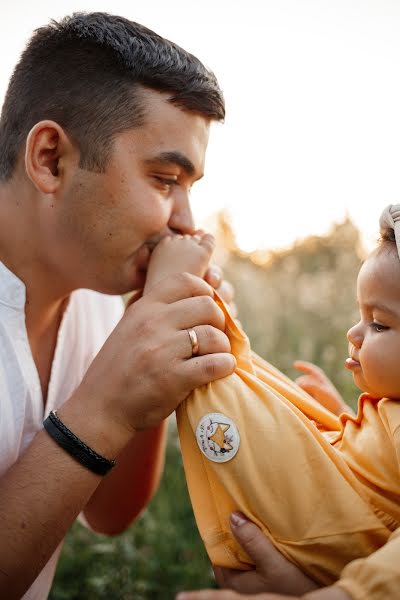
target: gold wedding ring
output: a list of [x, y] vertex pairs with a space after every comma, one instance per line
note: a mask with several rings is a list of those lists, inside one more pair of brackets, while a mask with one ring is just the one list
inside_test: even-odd
[[192, 357], [197, 355], [199, 351], [199, 345], [197, 335], [194, 329], [187, 329], [192, 349]]

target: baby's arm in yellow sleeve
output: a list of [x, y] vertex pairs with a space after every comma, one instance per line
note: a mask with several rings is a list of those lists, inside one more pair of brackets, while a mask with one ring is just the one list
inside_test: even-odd
[[387, 543], [381, 548], [366, 558], [360, 559], [353, 561], [346, 566], [342, 573], [341, 578], [337, 581], [336, 585], [347, 591], [353, 600], [394, 600], [399, 597], [400, 583], [400, 527], [390, 537]]

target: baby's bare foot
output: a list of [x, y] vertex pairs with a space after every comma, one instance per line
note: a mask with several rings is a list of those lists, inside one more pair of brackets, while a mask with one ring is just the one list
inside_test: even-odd
[[214, 237], [209, 234], [200, 232], [193, 236], [187, 235], [167, 236], [160, 241], [153, 251], [148, 267], [144, 292], [145, 293], [157, 283], [169, 275], [177, 273], [188, 272], [203, 278], [209, 263], [215, 244]]

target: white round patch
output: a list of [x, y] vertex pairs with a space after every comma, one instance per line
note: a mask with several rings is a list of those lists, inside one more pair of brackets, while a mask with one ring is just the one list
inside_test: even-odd
[[198, 445], [203, 454], [211, 461], [220, 463], [227, 462], [235, 456], [240, 446], [240, 436], [237, 428], [232, 419], [220, 413], [209, 413], [201, 418], [196, 429], [196, 437]]

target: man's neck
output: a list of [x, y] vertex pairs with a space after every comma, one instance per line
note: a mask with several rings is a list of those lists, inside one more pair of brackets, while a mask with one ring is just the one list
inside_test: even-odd
[[42, 207], [43, 198], [32, 184], [22, 175], [17, 175], [8, 182], [0, 184], [0, 261], [24, 283], [26, 291], [25, 314], [25, 321], [30, 347], [40, 381], [44, 403], [46, 403], [48, 389], [55, 352], [60, 324], [73, 287], [68, 283], [62, 269], [58, 267], [55, 258], [54, 247], [46, 232], [50, 230], [52, 224], [47, 222]]
[[30, 341], [40, 339], [45, 336], [48, 331], [56, 329], [57, 331], [64, 312], [69, 300], [68, 296], [50, 303], [45, 299], [39, 298], [31, 299], [28, 289], [25, 308], [25, 315], [26, 327]]
[[26, 322], [28, 333], [34, 336], [41, 336], [46, 329], [53, 327], [55, 323], [59, 323], [68, 298], [72, 290], [63, 280], [62, 276], [51, 263], [47, 257], [51, 256], [51, 248], [45, 248], [46, 242], [42, 239], [39, 220], [37, 216], [36, 205], [37, 200], [26, 182], [19, 180], [0, 185], [0, 261], [25, 284], [26, 292]]

